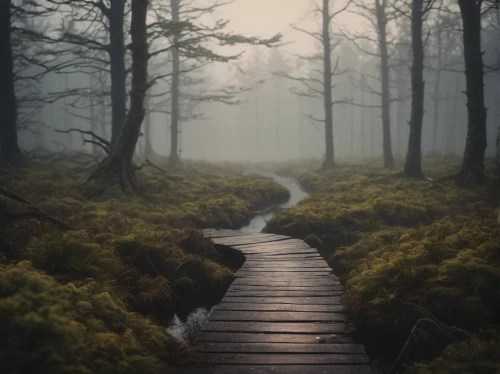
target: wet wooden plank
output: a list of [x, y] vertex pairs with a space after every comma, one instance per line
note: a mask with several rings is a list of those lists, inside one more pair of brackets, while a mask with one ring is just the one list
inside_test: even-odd
[[[260, 276], [270, 281], [274, 281], [279, 280], [287, 281], [296, 279], [297, 280], [317, 280], [317, 281], [330, 279], [335, 280], [339, 280], [331, 272], [331, 270], [327, 271], [315, 272], [311, 272], [287, 271], [278, 272], [268, 271], [262, 271], [257, 275], [253, 276]], [[254, 270], [244, 269], [239, 269], [237, 272], [240, 277], [251, 277]], [[278, 277], [278, 279], [275, 278]]]
[[248, 250], [240, 251], [245, 255], [266, 255], [273, 256], [286, 255], [309, 254], [313, 254], [318, 253], [314, 250], [309, 248], [300, 248], [278, 249], [274, 249], [266, 248], [259, 250], [251, 250], [253, 251]]
[[[254, 368], [266, 368], [278, 373], [316, 373], [311, 368], [318, 369], [318, 373], [343, 373], [335, 368], [363, 373], [369, 368], [368, 359], [362, 346], [353, 343], [350, 334], [351, 330], [345, 325], [345, 308], [340, 302], [344, 289], [326, 262], [317, 252], [302, 241], [281, 235], [267, 234], [230, 235], [230, 232], [221, 232], [219, 237], [211, 239], [217, 244], [229, 246], [242, 252], [247, 262], [236, 272], [236, 278], [221, 302], [212, 313], [209, 322], [197, 335], [195, 343], [203, 351], [195, 360], [197, 365], [216, 365], [213, 370], [230, 368], [230, 372], [247, 373], [246, 369], [255, 374]], [[209, 368], [200, 368], [200, 373], [208, 373]], [[282, 371], [285, 367], [291, 370]]]
[[308, 257], [297, 259], [290, 259], [284, 260], [279, 257], [273, 256], [263, 257], [260, 259], [256, 256], [251, 256], [244, 261], [252, 264], [255, 263], [269, 264], [270, 263], [278, 263], [282, 264], [289, 265], [297, 263], [298, 264], [303, 263], [316, 264], [316, 263], [324, 265], [328, 263], [320, 257]]
[[327, 291], [293, 291], [271, 290], [262, 291], [258, 290], [252, 291], [236, 291], [230, 292], [228, 291], [226, 295], [229, 297], [307, 297], [332, 297], [339, 296], [343, 295], [343, 291], [335, 291], [331, 290]]
[[306, 273], [312, 275], [318, 273], [330, 274], [333, 272], [331, 268], [327, 267], [319, 268], [303, 268], [297, 267], [293, 268], [283, 267], [278, 267], [274, 268], [270, 267], [243, 267], [236, 273], [241, 272], [266, 273], [275, 273], [279, 272], [292, 273]]
[[[282, 259], [291, 256], [292, 261], [295, 258], [292, 256], [303, 256], [301, 257], [296, 257], [295, 260], [297, 262], [304, 261], [304, 259], [307, 261], [317, 261], [325, 263], [327, 262], [316, 252], [300, 253], [289, 253], [291, 252], [282, 253], [274, 251], [275, 252], [264, 253], [260, 254], [258, 253], [254, 253], [246, 252], [247, 260], [251, 262], [270, 262], [268, 261], [281, 262], [290, 261], [290, 259]], [[262, 260], [259, 260], [259, 257], [262, 257]]]
[[275, 312], [253, 311], [222, 311], [218, 310], [211, 313], [210, 318], [211, 321], [249, 321], [272, 322], [341, 322], [346, 320], [345, 314], [341, 313], [315, 312], [291, 312], [279, 311]]
[[313, 260], [291, 261], [278, 261], [273, 259], [266, 261], [261, 261], [247, 260], [241, 268], [267, 268], [265, 267], [274, 268], [280, 268], [284, 267], [289, 268], [326, 268], [331, 269], [324, 261], [320, 260]]
[[290, 279], [297, 278], [306, 279], [323, 278], [327, 278], [330, 276], [330, 272], [268, 272], [257, 272], [245, 270], [240, 270], [234, 275], [237, 277], [260, 277], [269, 278]]
[[265, 285], [274, 286], [287, 286], [308, 287], [325, 286], [334, 285], [338, 285], [341, 283], [336, 279], [330, 277], [326, 278], [317, 278], [313, 279], [297, 278], [287, 279], [277, 278], [271, 278], [261, 279], [254, 277], [250, 278], [237, 278], [233, 281], [232, 285], [258, 285], [267, 286]]
[[284, 239], [275, 241], [262, 243], [242, 244], [238, 244], [234, 245], [235, 248], [240, 249], [245, 251], [250, 250], [256, 250], [264, 248], [272, 248], [276, 249], [283, 248], [312, 248], [304, 242], [300, 240], [294, 239]]
[[205, 237], [210, 238], [215, 238], [226, 237], [237, 236], [248, 235], [238, 231], [221, 229], [222, 230], [212, 229], [204, 229], [202, 231]]
[[328, 343], [352, 343], [352, 338], [346, 334], [285, 334], [273, 333], [269, 334], [265, 333], [240, 333], [236, 334], [228, 332], [199, 332], [196, 336], [195, 343], [201, 342], [240, 343], [271, 343], [275, 344], [280, 343], [307, 344], [316, 344], [322, 341], [328, 341]]
[[299, 286], [268, 285], [247, 285], [249, 286], [241, 285], [234, 285], [234, 284], [229, 287], [228, 292], [243, 291], [280, 291], [310, 291], [314, 292], [335, 291], [342, 291], [344, 290], [343, 286], [339, 284], [335, 285], [321, 286], [303, 287]]
[[252, 271], [264, 272], [296, 273], [308, 273], [308, 272], [312, 273], [323, 272], [327, 274], [332, 274], [332, 269], [326, 266], [308, 267], [306, 264], [305, 267], [291, 266], [266, 266], [262, 267], [244, 266], [239, 269], [242, 271]]
[[267, 242], [262, 244], [251, 246], [233, 246], [233, 248], [240, 250], [243, 252], [266, 251], [276, 251], [299, 250], [303, 250], [307, 249], [312, 250], [316, 250], [308, 246], [303, 243], [293, 243], [278, 245], [274, 243], [288, 243], [288, 239], [276, 242]]
[[175, 370], [174, 372], [180, 374], [368, 374], [372, 373], [370, 365], [313, 365], [255, 365], [222, 365], [213, 367], [195, 368], [187, 368], [179, 369], [180, 371]]
[[305, 292], [309, 291], [316, 292], [341, 291], [345, 291], [343, 286], [339, 284], [331, 285], [332, 284], [317, 286], [305, 286], [292, 284], [288, 285], [279, 284], [257, 285], [234, 284], [229, 287], [228, 292], [245, 291], [300, 291]]
[[304, 344], [282, 343], [215, 343], [205, 342], [197, 345], [200, 348], [205, 352], [214, 353], [297, 353], [301, 354], [308, 353], [333, 353], [356, 354], [365, 354], [363, 347], [357, 344]]
[[313, 304], [324, 305], [334, 305], [340, 303], [340, 296], [328, 297], [250, 297], [242, 297], [226, 295], [223, 299], [224, 302], [241, 303], [247, 303], [252, 302], [259, 303], [282, 304], [302, 304], [309, 305]]
[[284, 333], [322, 334], [339, 333], [345, 333], [349, 332], [344, 323], [279, 323], [257, 322], [246, 322], [242, 321], [238, 322], [233, 322], [209, 321], [202, 331], [231, 332], [237, 333], [238, 332]]
[[[270, 241], [257, 243], [247, 244], [234, 244], [233, 247], [240, 250], [245, 251], [250, 251], [268, 249], [275, 249], [273, 250], [294, 248], [301, 249], [313, 249], [302, 241], [294, 239], [286, 239], [286, 236], [285, 239], [274, 241]], [[242, 236], [241, 239], [245, 239]], [[269, 239], [272, 237], [266, 237]], [[226, 240], [226, 238], [223, 239]]]
[[265, 234], [267, 235], [249, 235], [229, 237], [217, 238], [212, 239], [215, 243], [220, 245], [231, 246], [233, 247], [237, 245], [250, 244], [254, 244], [270, 242], [278, 241], [282, 240], [286, 240], [290, 237], [279, 235]]
[[302, 304], [277, 304], [243, 303], [230, 303], [222, 302], [215, 307], [214, 311], [231, 311], [229, 310], [238, 311], [283, 311], [306, 312], [340, 312], [345, 311], [345, 307], [339, 303], [331, 305], [313, 304], [314, 305]]
[[[287, 238], [282, 240], [271, 242], [267, 242], [263, 244], [262, 243], [240, 244], [235, 245], [235, 247], [245, 249], [243, 248], [264, 247], [272, 247], [291, 246], [296, 245], [309, 247], [305, 242], [299, 239], [295, 239], [290, 237], [285, 237]], [[272, 234], [265, 234], [268, 235], [274, 235]]]
[[[278, 256], [299, 256], [297, 255], [308, 256], [315, 255], [318, 253], [310, 249], [293, 249], [289, 250], [265, 250], [257, 252], [258, 251], [248, 251], [242, 252], [246, 257], [247, 255], [249, 259], [253, 259], [259, 256], [267, 256], [268, 259], [277, 261], [280, 257]], [[305, 258], [312, 258], [310, 257], [302, 257]]]
[[[271, 242], [280, 237], [274, 234], [244, 234], [242, 235], [224, 236], [214, 237], [210, 238], [214, 243], [222, 245], [233, 245], [234, 242], [236, 246], [239, 243], [255, 243], [253, 244], [263, 243], [259, 240], [266, 240], [263, 242]], [[229, 242], [231, 244], [225, 244]], [[282, 239], [285, 240], [287, 239]]]
[[303, 288], [295, 287], [271, 287], [255, 286], [253, 289], [249, 288], [243, 289], [236, 286], [231, 286], [227, 293], [228, 296], [257, 296], [268, 297], [275, 296], [279, 297], [288, 295], [277, 295], [280, 293], [289, 293], [289, 296], [294, 296], [296, 297], [301, 296], [305, 297], [316, 296], [314, 297], [323, 296], [327, 297], [332, 296], [338, 296], [343, 294], [344, 290], [342, 286], [332, 287], [301, 287]]
[[303, 254], [289, 255], [291, 254], [283, 255], [257, 255], [249, 254], [245, 255], [246, 259], [252, 261], [252, 260], [257, 261], [267, 261], [271, 260], [282, 261], [292, 261], [314, 259], [320, 259], [319, 254], [315, 254]]
[[285, 364], [290, 365], [311, 365], [334, 364], [365, 364], [369, 363], [367, 356], [363, 354], [275, 354], [228, 353], [219, 353], [215, 354], [203, 353], [196, 358], [197, 362], [205, 363], [231, 365], [239, 364], [256, 365], [281, 365]]

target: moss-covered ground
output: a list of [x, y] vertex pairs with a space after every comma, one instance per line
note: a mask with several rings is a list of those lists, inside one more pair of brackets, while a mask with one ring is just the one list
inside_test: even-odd
[[0, 186], [12, 191], [53, 216], [71, 225], [74, 230], [63, 230], [53, 223], [40, 221], [34, 218], [12, 219], [12, 215], [4, 212], [23, 212], [25, 205], [0, 196], [0, 337], [0, 360], [3, 373], [166, 373], [172, 365], [182, 362], [188, 350], [166, 335], [165, 326], [174, 313], [185, 313], [197, 306], [214, 304], [222, 297], [233, 278], [233, 270], [222, 265], [220, 257], [209, 240], [195, 229], [208, 227], [237, 228], [249, 221], [254, 211], [288, 199], [288, 191], [270, 179], [244, 175], [233, 167], [188, 162], [183, 170], [165, 173], [150, 166], [139, 171], [139, 178], [145, 189], [147, 198], [124, 194], [116, 187], [103, 189], [96, 185], [83, 185], [90, 172], [76, 163], [61, 161], [29, 161], [25, 167], [0, 171]]
[[302, 187], [312, 195], [293, 207], [279, 211], [268, 223], [265, 230], [301, 238], [320, 250], [347, 288], [344, 301], [348, 308], [350, 322], [355, 323], [360, 341], [366, 344], [368, 351], [381, 371], [387, 369], [401, 350], [417, 320], [426, 317], [425, 310], [441, 322], [461, 332], [452, 339], [447, 328], [443, 331], [431, 324], [418, 330], [418, 340], [413, 343], [412, 352], [403, 358], [398, 372], [428, 373], [498, 373], [500, 369], [499, 321], [500, 315], [500, 224], [498, 220], [498, 208], [500, 204], [500, 183], [493, 175], [493, 165], [488, 164], [489, 176], [485, 184], [465, 187], [448, 177], [459, 170], [460, 159], [445, 160], [425, 158], [424, 167], [428, 180], [414, 180], [403, 178], [398, 170], [385, 172], [377, 165], [341, 164], [333, 171], [326, 173], [315, 172], [319, 169], [319, 162], [312, 160], [298, 164], [291, 163], [279, 166], [279, 173], [297, 178]]

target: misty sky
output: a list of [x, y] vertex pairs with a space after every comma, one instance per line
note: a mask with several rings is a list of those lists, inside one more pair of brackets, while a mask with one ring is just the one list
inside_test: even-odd
[[[248, 35], [254, 35], [262, 37], [268, 37], [281, 32], [284, 36], [284, 42], [293, 42], [284, 48], [286, 49], [295, 52], [309, 48], [311, 44], [310, 37], [294, 31], [289, 24], [297, 24], [306, 29], [316, 31], [318, 26], [311, 14], [313, 7], [311, 0], [237, 0], [233, 3], [223, 7], [217, 12], [218, 16], [231, 21], [229, 28], [236, 32]], [[337, 20], [341, 23], [349, 22], [349, 29], [352, 30], [355, 24], [359, 22], [355, 15], [344, 13]], [[343, 0], [337, 0], [335, 5], [341, 6], [346, 2]]]
[[[310, 120], [308, 116], [321, 119], [324, 115], [322, 100], [306, 99], [301, 100], [290, 92], [291, 85], [296, 86], [297, 82], [280, 79], [269, 79], [270, 71], [288, 71], [295, 76], [302, 75], [297, 69], [298, 59], [292, 54], [311, 55], [322, 48], [309, 36], [293, 30], [290, 25], [295, 24], [306, 30], [317, 32], [321, 30], [321, 23], [312, 13], [314, 6], [311, 0], [238, 0], [221, 7], [209, 18], [230, 20], [227, 30], [247, 36], [267, 38], [281, 32], [286, 45], [278, 49], [269, 49], [264, 47], [230, 46], [221, 53], [225, 55], [234, 55], [246, 51], [240, 60], [226, 64], [218, 63], [210, 64], [201, 73], [211, 80], [208, 85], [197, 89], [202, 93], [231, 84], [237, 87], [253, 85], [236, 74], [235, 64], [267, 82], [240, 96], [244, 105], [230, 106], [216, 103], [202, 104], [195, 114], [204, 114], [200, 119], [181, 123], [180, 147], [184, 158], [208, 159], [212, 160], [287, 159], [302, 157], [322, 158], [324, 151], [324, 130], [322, 124]], [[359, 84], [355, 87], [347, 76], [335, 77], [336, 88], [332, 91], [335, 99], [352, 98], [354, 102], [372, 105], [371, 109], [340, 105], [334, 107], [334, 131], [335, 155], [341, 157], [379, 157], [382, 152], [382, 133], [380, 111], [372, 108], [378, 103], [379, 97], [361, 93]], [[435, 72], [426, 69], [426, 97], [422, 148], [425, 153], [430, 150], [433, 137], [433, 127], [437, 127], [437, 138], [443, 150], [459, 154], [463, 151], [467, 126], [465, 96], [459, 93], [465, 89], [464, 75], [451, 72], [444, 72], [441, 81], [442, 96], [450, 98], [441, 102], [438, 126], [434, 126], [432, 96], [434, 88]], [[60, 101], [44, 107], [39, 119], [47, 125], [44, 147], [55, 149], [57, 143], [69, 143], [71, 149], [81, 149], [81, 137], [76, 135], [69, 136], [53, 133], [54, 128], [88, 128], [88, 121], [73, 117], [64, 111], [65, 102]], [[402, 158], [406, 151], [411, 105], [409, 94], [407, 98], [391, 105], [391, 121], [394, 154]], [[363, 54], [345, 40], [333, 53], [333, 59], [340, 58], [340, 68], [353, 71], [360, 69], [371, 76], [378, 76], [378, 61]], [[151, 141], [155, 152], [161, 155], [168, 155], [170, 147], [168, 114], [151, 113]], [[500, 114], [500, 108], [495, 108], [498, 94], [489, 87], [500, 78], [491, 74], [485, 77], [489, 127], [488, 151], [491, 155], [495, 147], [495, 120]], [[52, 74], [43, 81], [43, 92], [63, 92], [67, 87], [71, 89], [89, 86], [88, 76], [75, 74], [64, 77]], [[343, 28], [354, 34], [358, 32], [374, 33], [367, 21], [351, 13], [344, 12], [331, 24], [334, 35]], [[410, 93], [409, 69], [399, 78], [406, 93]], [[35, 140], [32, 135], [26, 133], [22, 140], [26, 148], [33, 147]], [[108, 126], [111, 117], [109, 104], [103, 112]], [[338, 10], [348, 0], [335, 0], [333, 9]], [[152, 88], [162, 93], [166, 88], [159, 85]], [[273, 65], [273, 52], [281, 63]], [[171, 109], [165, 104], [160, 110], [164, 112]], [[372, 82], [376, 90], [378, 82]], [[213, 44], [215, 51], [220, 47]], [[392, 88], [393, 95], [399, 94]], [[432, 58], [426, 63], [433, 64]], [[446, 147], [447, 142], [454, 147]]]

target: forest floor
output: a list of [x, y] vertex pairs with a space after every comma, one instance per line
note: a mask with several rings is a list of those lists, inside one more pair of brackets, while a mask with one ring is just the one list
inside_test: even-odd
[[357, 340], [364, 344], [377, 369], [385, 373], [401, 351], [411, 332], [413, 337], [399, 360], [398, 372], [419, 373], [498, 373], [500, 368], [500, 223], [497, 217], [500, 204], [499, 181], [493, 175], [493, 163], [488, 165], [488, 180], [482, 185], [460, 187], [451, 176], [459, 170], [460, 159], [424, 159], [424, 170], [429, 179], [413, 180], [401, 177], [402, 164], [393, 171], [384, 171], [376, 164], [342, 163], [335, 170], [325, 173], [315, 172], [320, 166], [319, 161], [270, 165], [278, 174], [294, 177], [310, 196], [291, 208], [281, 210], [268, 222], [264, 231], [288, 235], [302, 239], [320, 251], [347, 288], [344, 298], [350, 322], [355, 324]]
[[178, 171], [163, 171], [153, 167], [145, 167], [137, 173], [147, 193], [147, 199], [124, 194], [117, 188], [101, 189], [84, 183], [90, 170], [72, 161], [79, 161], [77, 155], [70, 161], [29, 161], [23, 168], [0, 170], [0, 186], [20, 196], [47, 213], [71, 226], [71, 230], [63, 230], [58, 224], [18, 215], [27, 211], [25, 204], [0, 195], [0, 336], [9, 338], [0, 340], [0, 358], [3, 373], [69, 373], [73, 374], [100, 373], [166, 373], [171, 365], [181, 363], [190, 351], [167, 335], [165, 327], [174, 313], [185, 314], [199, 306], [213, 305], [220, 300], [233, 279], [233, 271], [225, 265], [210, 241], [195, 229], [211, 227], [233, 229], [248, 223], [254, 212], [287, 200], [290, 192], [271, 179], [255, 175], [245, 175], [234, 165], [216, 165], [186, 162], [183, 169]]
[[[138, 172], [148, 199], [123, 194], [117, 187], [104, 189], [84, 184], [90, 169], [72, 161], [29, 161], [25, 167], [0, 171], [0, 185], [73, 227], [65, 231], [56, 224], [29, 217], [21, 219], [11, 212], [25, 212], [26, 205], [0, 196], [0, 336], [12, 337], [0, 340], [0, 359], [5, 373], [166, 373], [171, 365], [182, 363], [190, 351], [166, 334], [165, 326], [174, 314], [186, 314], [196, 307], [217, 304], [233, 279], [233, 271], [197, 229], [210, 227], [236, 229], [248, 223], [254, 212], [289, 199], [289, 192], [271, 179], [242, 173], [242, 166], [186, 162], [182, 171], [160, 170], [148, 165]], [[378, 164], [361, 161], [345, 162], [329, 173], [318, 173], [319, 161], [312, 161], [257, 165], [296, 179], [311, 196], [290, 208], [279, 210], [265, 230], [301, 238], [319, 250], [345, 284], [349, 320], [356, 325], [356, 338], [365, 345], [378, 370], [386, 371], [401, 350], [418, 319], [420, 324], [397, 372], [420, 373], [495, 373], [500, 367], [500, 229], [497, 217], [500, 201], [498, 181], [491, 176], [483, 185], [460, 187], [448, 176], [457, 171], [461, 160], [425, 159], [424, 168], [431, 180], [411, 180], [400, 177], [399, 169], [384, 172]], [[154, 163], [163, 169], [166, 165], [159, 159]]]

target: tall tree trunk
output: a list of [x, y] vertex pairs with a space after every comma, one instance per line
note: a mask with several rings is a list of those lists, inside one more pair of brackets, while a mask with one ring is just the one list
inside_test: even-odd
[[139, 188], [137, 184], [133, 162], [133, 157], [145, 112], [143, 104], [147, 88], [148, 51], [146, 17], [148, 4], [148, 0], [132, 0], [131, 5], [131, 24], [130, 31], [132, 42], [130, 48], [132, 52], [132, 84], [130, 94], [130, 109], [125, 123], [115, 144], [112, 149], [110, 156], [105, 159], [92, 174], [89, 179], [114, 181], [118, 182], [124, 191], [128, 186], [135, 192], [139, 192]]
[[112, 130], [111, 133], [111, 143], [115, 144], [120, 134], [121, 129], [124, 125], [126, 117], [126, 81], [124, 31], [124, 10], [125, 0], [114, 0], [110, 2], [109, 16], [110, 32], [110, 61], [111, 83]]
[[151, 116], [149, 108], [149, 99], [146, 95], [145, 100], [145, 105], [144, 105], [146, 113], [145, 116], [144, 132], [145, 142], [145, 151], [144, 149], [145, 157], [146, 159], [150, 159], [153, 155], [153, 151], [151, 141]]
[[401, 132], [402, 134], [401, 127], [405, 120], [404, 109], [404, 102], [400, 97], [400, 101], [398, 101], [397, 106], [397, 113], [396, 115], [397, 119], [397, 123], [395, 129], [396, 147], [396, 151], [395, 151], [398, 158], [400, 157], [402, 151]]
[[486, 111], [484, 101], [484, 72], [481, 45], [481, 9], [482, 1], [458, 0], [460, 8], [463, 22], [463, 35], [467, 101], [468, 117], [468, 127], [466, 143], [461, 172], [462, 177], [478, 181], [484, 178], [484, 156], [487, 144], [486, 139]]
[[100, 108], [99, 118], [100, 126], [99, 130], [100, 136], [106, 139], [108, 138], [107, 131], [107, 111], [106, 96], [103, 94], [106, 90], [105, 83], [106, 85], [105, 79], [101, 73], [99, 73], [98, 78], [99, 82], [100, 98], [99, 102]]
[[[92, 73], [89, 74], [90, 98], [89, 97], [90, 105], [90, 121], [91, 131], [95, 134], [97, 134], [97, 124], [95, 108], [95, 103], [93, 91], [94, 81], [94, 77]], [[92, 154], [97, 154], [97, 145], [93, 143], [92, 144]]]
[[329, 0], [323, 0], [322, 18], [323, 18], [322, 32], [323, 50], [324, 58], [323, 56], [324, 68], [323, 74], [324, 92], [325, 130], [325, 157], [323, 162], [322, 169], [327, 170], [331, 169], [335, 166], [334, 155], [333, 123], [332, 75], [331, 52], [330, 30], [329, 29], [330, 23], [329, 4]]
[[370, 107], [371, 105], [370, 114], [371, 121], [370, 128], [371, 126], [370, 146], [370, 153], [371, 157], [376, 157], [375, 152], [375, 116], [376, 118], [375, 112], [373, 108], [374, 104], [373, 95], [371, 95], [370, 98]]
[[274, 109], [275, 115], [275, 130], [276, 150], [278, 158], [279, 158], [280, 152], [280, 140], [279, 136], [280, 118], [280, 102], [279, 93], [278, 80], [275, 80], [274, 88], [275, 92], [275, 105]]
[[384, 168], [393, 168], [395, 165], [392, 149], [391, 129], [390, 118], [390, 99], [389, 76], [389, 63], [387, 41], [387, 32], [386, 28], [387, 24], [386, 13], [386, 5], [381, 4], [379, 0], [375, 1], [380, 52], [381, 66], [380, 64], [381, 74], [382, 95], [381, 100], [383, 144]]
[[18, 139], [16, 126], [17, 120], [17, 103], [15, 94], [13, 68], [13, 58], [11, 42], [11, 1], [7, 0], [2, 0], [0, 3], [0, 167], [14, 164], [21, 160], [22, 155], [18, 145]]
[[402, 157], [405, 151], [404, 144], [405, 134], [408, 124], [406, 117], [406, 100], [404, 99], [407, 94], [407, 88], [405, 87], [405, 83], [403, 75], [404, 73], [400, 70], [398, 70], [396, 80], [396, 87], [398, 96], [397, 109], [397, 124], [395, 128], [397, 133], [395, 134], [396, 140], [396, 152], [398, 156]]
[[[350, 106], [350, 153], [350, 157], [354, 157], [354, 106]], [[351, 85], [350, 96], [355, 102], [354, 97], [354, 93]]]
[[496, 152], [497, 170], [497, 174], [500, 175], [500, 125], [497, 130], [496, 147]]
[[[180, 39], [179, 33], [175, 31], [173, 39], [172, 60], [172, 70], [171, 97], [171, 146], [169, 160], [169, 165], [172, 167], [176, 167], [180, 166], [179, 149], [178, 145], [179, 137], [179, 122], [180, 112], [179, 93], [180, 71], [180, 55], [177, 46]], [[174, 22], [180, 22], [179, 5], [179, 0], [171, 0], [172, 20]]]
[[421, 163], [421, 147], [422, 131], [424, 111], [424, 90], [425, 84], [423, 78], [423, 74], [424, 54], [422, 32], [423, 16], [423, 8], [424, 0], [414, 0], [412, 4], [412, 20], [411, 24], [412, 34], [412, 39], [413, 61], [411, 72], [412, 88], [412, 102], [410, 124], [410, 130], [406, 162], [404, 169], [404, 175], [408, 177], [423, 178], [423, 173]]
[[[67, 131], [71, 129], [72, 127], [72, 116], [68, 111], [64, 111], [64, 127]], [[67, 147], [70, 153], [73, 149], [73, 144], [72, 139], [73, 141], [72, 133], [68, 131], [67, 138]], [[64, 86], [65, 92], [69, 92], [70, 91], [69, 82], [69, 76], [65, 74], [64, 79]], [[66, 98], [63, 103], [66, 108], [67, 103]]]
[[303, 101], [303, 97], [299, 95], [299, 132], [300, 152], [300, 159], [304, 159], [304, 133], [303, 129], [304, 125], [304, 114]]
[[[497, 130], [496, 148], [497, 152], [497, 173], [500, 177], [500, 125]], [[499, 116], [500, 114], [500, 75], [498, 79], [497, 100], [498, 109], [497, 112], [497, 116]], [[500, 39], [500, 8], [499, 4], [497, 4], [496, 13], [498, 31], [498, 35]], [[500, 210], [499, 212], [499, 220], [500, 218]], [[500, 59], [500, 53], [499, 55], [499, 61]]]
[[100, 127], [99, 131], [101, 137], [106, 138], [107, 133], [106, 128], [107, 118], [105, 97], [102, 97], [100, 103]]
[[437, 149], [437, 138], [439, 122], [440, 106], [440, 93], [442, 62], [442, 40], [441, 33], [438, 29], [437, 38], [437, 45], [438, 51], [436, 71], [435, 80], [435, 87], [433, 100], [434, 102], [434, 114], [433, 118], [434, 124], [433, 130], [432, 153], [436, 155]]
[[365, 141], [364, 137], [366, 125], [366, 108], [364, 108], [365, 104], [365, 93], [363, 90], [361, 93], [361, 115], [359, 128], [360, 134], [359, 132], [360, 142], [360, 152], [361, 158], [364, 158], [365, 154]]
[[261, 160], [260, 138], [259, 131], [259, 119], [260, 105], [259, 98], [260, 94], [259, 89], [260, 85], [259, 84], [256, 88], [255, 93], [256, 93], [255, 98], [255, 126], [256, 146], [258, 159]]
[[449, 116], [449, 129], [448, 134], [447, 140], [448, 138], [447, 153], [450, 154], [454, 153], [453, 145], [455, 130], [457, 114], [457, 110], [460, 91], [459, 90], [459, 78], [458, 74], [455, 78], [454, 94], [452, 104], [452, 110]]
[[182, 137], [183, 133], [182, 122], [180, 118], [178, 123], [179, 125], [179, 138], [178, 142], [179, 146], [178, 154], [179, 160], [182, 156]]

